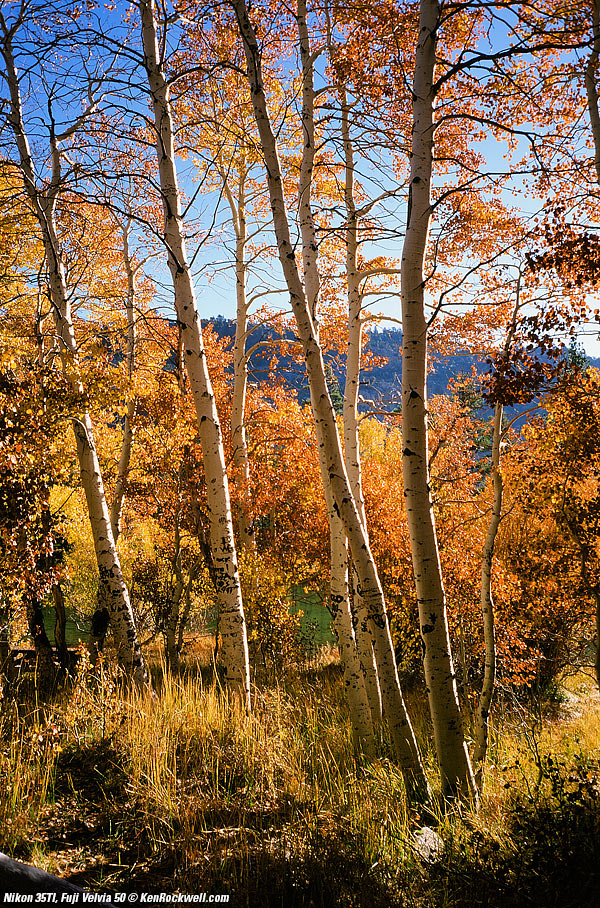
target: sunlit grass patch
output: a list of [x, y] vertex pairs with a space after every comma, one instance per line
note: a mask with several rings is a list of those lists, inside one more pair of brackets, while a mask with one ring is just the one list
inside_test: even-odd
[[[152, 698], [124, 688], [108, 663], [92, 672], [84, 667], [73, 687], [42, 706], [5, 715], [0, 768], [10, 782], [7, 798], [0, 802], [0, 831], [3, 849], [75, 878], [89, 886], [173, 889], [227, 889], [241, 904], [288, 905], [462, 906], [509, 905], [518, 885], [525, 895], [551, 884], [558, 893], [563, 885], [551, 856], [559, 854], [558, 866], [589, 868], [595, 845], [577, 846], [582, 835], [599, 842], [597, 793], [600, 702], [590, 681], [569, 679], [569, 694], [557, 715], [517, 706], [496, 715], [479, 814], [443, 805], [438, 794], [433, 816], [422, 817], [407, 808], [402, 778], [384, 733], [373, 761], [355, 757], [339, 665], [328, 664], [290, 676], [280, 683], [253, 689], [253, 712], [249, 716], [210, 673], [192, 670], [174, 676], [157, 665], [158, 695]], [[446, 850], [429, 862], [418, 856], [412, 835], [422, 822], [433, 825]], [[420, 741], [430, 737], [424, 696], [415, 692], [410, 707]], [[423, 754], [430, 776], [435, 779], [435, 756], [429, 744]]]

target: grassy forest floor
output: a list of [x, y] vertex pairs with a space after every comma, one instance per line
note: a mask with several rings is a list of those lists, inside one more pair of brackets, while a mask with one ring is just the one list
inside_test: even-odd
[[[253, 715], [248, 719], [220, 693], [207, 666], [207, 649], [177, 678], [165, 675], [158, 664], [153, 670], [158, 697], [153, 700], [123, 693], [107, 668], [97, 677], [80, 677], [70, 689], [42, 702], [24, 688], [19, 701], [6, 701], [1, 709], [0, 773], [8, 782], [7, 797], [0, 799], [0, 849], [87, 888], [116, 891], [231, 893], [229, 905], [257, 908], [431, 906], [597, 908], [600, 898], [600, 699], [592, 679], [583, 675], [565, 679], [553, 701], [542, 708], [505, 703], [497, 707], [480, 813], [454, 810], [426, 820], [406, 808], [401, 774], [387, 758], [388, 742], [380, 741], [380, 758], [370, 763], [354, 759], [340, 667], [327, 657], [277, 683], [262, 682], [255, 690]], [[431, 776], [435, 777], [424, 695], [413, 691], [409, 703]], [[424, 859], [416, 849], [414, 834], [425, 821], [444, 841], [444, 851]]]

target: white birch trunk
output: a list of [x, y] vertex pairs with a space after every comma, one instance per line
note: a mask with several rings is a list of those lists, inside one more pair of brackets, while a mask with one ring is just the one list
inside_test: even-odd
[[182, 333], [185, 363], [197, 417], [199, 436], [201, 441], [209, 510], [210, 534], [219, 610], [219, 627], [222, 638], [222, 661], [228, 686], [239, 694], [248, 711], [250, 707], [250, 688], [247, 637], [235, 546], [227, 476], [221, 430], [207, 364], [192, 278], [187, 255], [179, 189], [176, 170], [169, 88], [163, 72], [159, 53], [153, 0], [142, 0], [139, 5], [141, 15], [144, 62], [153, 105], [159, 174], [164, 213], [164, 237], [168, 252], [168, 263], [172, 276], [177, 314]]
[[444, 792], [464, 797], [477, 796], [474, 778], [464, 737], [449, 638], [445, 598], [429, 482], [426, 373], [427, 369], [427, 325], [424, 306], [424, 266], [431, 216], [431, 188], [434, 128], [433, 123], [435, 53], [440, 7], [437, 0], [421, 0], [418, 44], [417, 42], [413, 93], [413, 121], [408, 220], [401, 265], [403, 338], [402, 401], [403, 473], [406, 508], [419, 611], [420, 629], [425, 648], [424, 667], [437, 754]]
[[359, 592], [360, 584], [355, 567], [352, 564], [352, 573], [354, 594], [352, 600], [351, 612], [357, 650], [362, 668], [366, 692], [371, 711], [373, 724], [376, 729], [381, 724], [383, 717], [383, 711], [381, 690], [372, 634], [370, 629], [367, 611]]
[[318, 266], [318, 249], [312, 207], [312, 192], [315, 150], [314, 113], [314, 61], [311, 54], [307, 22], [306, 0], [297, 0], [297, 21], [302, 69], [302, 108], [301, 117], [303, 133], [303, 145], [298, 188], [298, 210], [301, 235], [304, 282], [304, 291], [313, 323], [318, 335], [318, 309], [320, 289], [320, 278]]
[[[84, 411], [80, 419], [74, 419], [72, 423], [75, 437], [82, 485], [85, 494], [99, 573], [99, 581], [106, 591], [106, 604], [109, 613], [118, 660], [125, 673], [141, 688], [147, 687], [149, 683], [135, 627], [134, 619], [115, 544], [94, 440], [91, 420], [88, 412]], [[51, 133], [51, 148], [53, 173], [50, 187], [43, 192], [37, 188], [35, 173], [23, 119], [18, 77], [12, 52], [11, 37], [0, 14], [0, 26], [3, 32], [2, 48], [11, 98], [9, 120], [16, 139], [24, 185], [40, 227], [47, 263], [49, 288], [57, 334], [63, 356], [70, 363], [77, 376], [77, 348], [65, 275], [55, 224], [55, 207], [61, 187], [59, 139]], [[83, 389], [78, 378], [73, 377], [73, 389], [81, 394]]]
[[[357, 649], [349, 597], [348, 568], [348, 543], [344, 526], [335, 508], [329, 485], [326, 459], [321, 456], [320, 463], [323, 485], [327, 502], [331, 544], [330, 549], [331, 595], [339, 625], [340, 653], [346, 679], [351, 679], [348, 688], [351, 717], [355, 734], [363, 739], [363, 750], [374, 753], [373, 720], [366, 727], [363, 709], [368, 700], [366, 678]], [[314, 107], [314, 62], [310, 47], [305, 0], [297, 0], [297, 19], [302, 67], [302, 107], [303, 145], [298, 191], [298, 207], [302, 241], [303, 270], [305, 294], [318, 343], [318, 312], [320, 288], [320, 276], [318, 266], [318, 246], [312, 207], [312, 192], [315, 152]], [[362, 624], [355, 622], [359, 635], [366, 626], [368, 636], [360, 641], [366, 656], [370, 648], [370, 659], [364, 659], [371, 682], [376, 671], [368, 623], [359, 595], [355, 592], [355, 603], [362, 611]]]
[[495, 542], [501, 519], [503, 492], [503, 483], [500, 471], [500, 445], [501, 441], [503, 408], [502, 404], [496, 402], [494, 414], [492, 444], [492, 469], [493, 497], [492, 512], [485, 539], [482, 556], [480, 599], [484, 632], [485, 652], [484, 677], [476, 715], [474, 763], [477, 767], [477, 783], [481, 785], [488, 744], [488, 721], [494, 692], [496, 668], [495, 618], [492, 591], [492, 566]]
[[306, 366], [320, 458], [325, 486], [330, 489], [335, 508], [344, 524], [352, 558], [356, 566], [360, 591], [363, 596], [374, 638], [385, 712], [397, 757], [405, 779], [409, 798], [428, 799], [429, 793], [416, 742], [399, 684], [383, 595], [370, 549], [348, 482], [335, 415], [328, 392], [322, 355], [304, 287], [297, 268], [284, 198], [282, 177], [275, 139], [268, 114], [261, 69], [260, 49], [243, 0], [232, 0], [245, 50], [252, 101], [264, 156], [272, 211], [279, 256], [289, 293]]

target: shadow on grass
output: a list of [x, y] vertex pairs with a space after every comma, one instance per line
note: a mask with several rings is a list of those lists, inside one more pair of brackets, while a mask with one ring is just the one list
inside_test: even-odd
[[540, 762], [538, 784], [528, 792], [515, 794], [507, 821], [507, 834], [499, 840], [478, 830], [450, 843], [445, 859], [431, 872], [429, 892], [431, 906], [468, 906], [472, 908], [597, 908], [600, 904], [600, 762], [580, 755], [569, 762], [550, 756]]
[[159, 848], [139, 827], [135, 838], [130, 827], [127, 847], [118, 849], [114, 837], [110, 842], [104, 829], [94, 842], [87, 840], [87, 852], [95, 848], [100, 861], [97, 866], [68, 875], [70, 881], [86, 887], [131, 892], [191, 892], [228, 893], [232, 906], [255, 908], [408, 908], [395, 874], [386, 877], [368, 861], [359, 840], [336, 831], [312, 832], [306, 838], [294, 832], [293, 816], [297, 804], [260, 812], [222, 805], [200, 811], [195, 818], [193, 835], [187, 830], [179, 837], [176, 827], [172, 839]]
[[[233, 905], [250, 908], [364, 908], [403, 908], [406, 904], [395, 878], [384, 879], [366, 859], [359, 842], [332, 831], [313, 837], [306, 842], [278, 842], [271, 850], [257, 849], [230, 858], [221, 864], [218, 874], [210, 880], [214, 891], [230, 891]], [[191, 874], [189, 878], [190, 886], [202, 881]]]
[[86, 888], [130, 892], [192, 892], [228, 893], [231, 905], [253, 908], [311, 908], [404, 908], [408, 904], [403, 897], [396, 874], [382, 873], [382, 868], [371, 861], [359, 836], [339, 826], [331, 813], [314, 814], [314, 805], [288, 795], [252, 808], [240, 798], [208, 798], [204, 792], [190, 793], [178, 817], [163, 827], [163, 839], [147, 826], [148, 815], [132, 795], [120, 756], [108, 742], [65, 750], [58, 759], [54, 809], [41, 830], [47, 850], [63, 855], [70, 866], [69, 881]]

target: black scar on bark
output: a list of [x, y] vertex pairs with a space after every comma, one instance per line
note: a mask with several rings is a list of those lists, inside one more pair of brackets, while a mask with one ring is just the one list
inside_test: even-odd
[[96, 610], [92, 617], [91, 626], [92, 633], [96, 638], [100, 638], [103, 640], [107, 633], [109, 622], [109, 614], [108, 609], [104, 607], [104, 608]]

